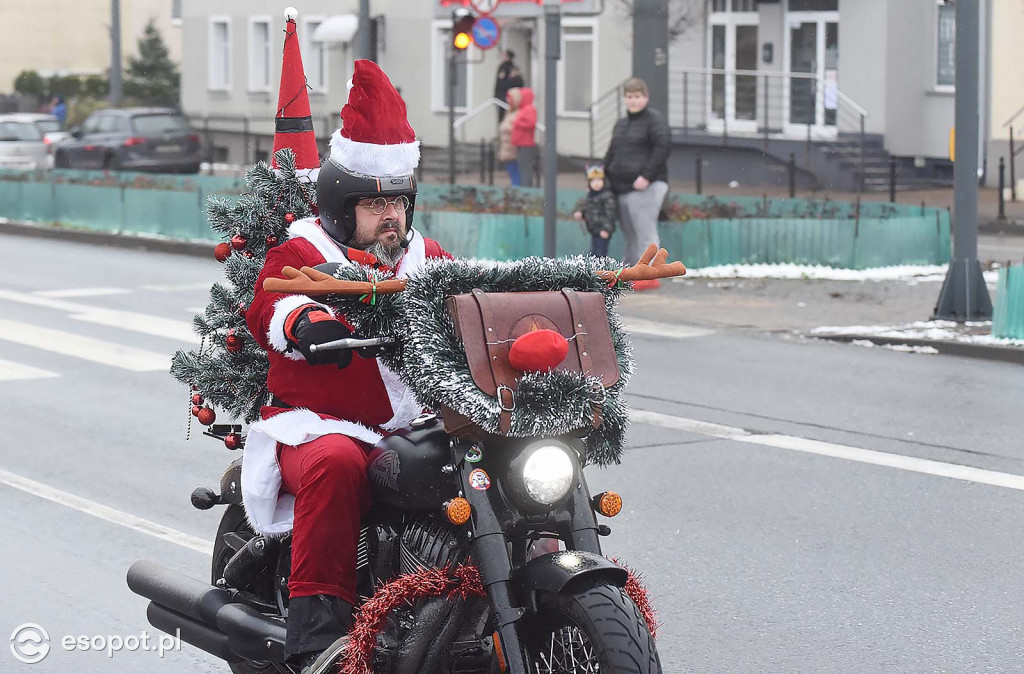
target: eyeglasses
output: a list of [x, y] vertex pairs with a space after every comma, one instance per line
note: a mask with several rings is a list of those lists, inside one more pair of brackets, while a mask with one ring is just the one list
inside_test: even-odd
[[406, 211], [410, 205], [410, 199], [404, 195], [400, 195], [391, 200], [381, 197], [377, 197], [366, 203], [360, 201], [358, 205], [365, 208], [376, 215], [382, 215], [386, 210], [388, 205], [394, 205], [397, 211]]

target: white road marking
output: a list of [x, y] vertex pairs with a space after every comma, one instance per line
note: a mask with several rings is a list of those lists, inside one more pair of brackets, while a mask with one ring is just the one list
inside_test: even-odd
[[26, 293], [0, 289], [0, 299], [67, 312], [74, 319], [121, 328], [125, 330], [169, 338], [190, 343], [200, 343], [200, 338], [194, 334], [191, 323], [167, 318], [134, 312], [109, 309]]
[[0, 320], [0, 339], [61, 354], [133, 371], [168, 371], [170, 362], [169, 355], [146, 351], [114, 343], [16, 321]]
[[205, 554], [212, 554], [213, 546], [210, 542], [200, 538], [69, 493], [7, 471], [0, 469], [0, 484], [4, 484], [27, 493], [68, 507], [117, 525]]
[[623, 316], [622, 321], [625, 328], [631, 333], [653, 336], [674, 338], [678, 339], [699, 337], [713, 334], [713, 330], [683, 325], [663, 323], [631, 317]]
[[32, 294], [42, 297], [53, 298], [68, 298], [128, 294], [132, 292], [130, 289], [120, 288], [76, 288], [72, 289], [63, 289], [43, 291], [37, 291]]
[[185, 283], [186, 284], [150, 285], [145, 285], [141, 286], [142, 290], [161, 292], [174, 292], [198, 290], [209, 290], [214, 283], [223, 281], [223, 279], [219, 279], [214, 281]]
[[56, 373], [10, 361], [0, 360], [0, 381], [25, 380], [33, 379], [54, 378], [61, 376]]
[[1024, 476], [920, 458], [860, 448], [787, 435], [756, 433], [741, 428], [725, 426], [676, 416], [642, 410], [633, 410], [630, 417], [634, 422], [690, 432], [717, 438], [814, 454], [885, 467], [982, 484], [1024, 491]]

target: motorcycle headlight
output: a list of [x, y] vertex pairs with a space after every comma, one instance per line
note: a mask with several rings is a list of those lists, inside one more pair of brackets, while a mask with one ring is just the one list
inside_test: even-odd
[[572, 486], [574, 475], [574, 464], [568, 453], [568, 449], [558, 444], [545, 444], [532, 451], [523, 466], [522, 473], [523, 484], [530, 498], [543, 505], [552, 505], [566, 495]]

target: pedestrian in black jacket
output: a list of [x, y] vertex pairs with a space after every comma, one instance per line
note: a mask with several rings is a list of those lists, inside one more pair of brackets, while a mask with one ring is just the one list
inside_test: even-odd
[[586, 174], [588, 181], [589, 190], [580, 207], [574, 214], [575, 218], [583, 222], [591, 236], [592, 242], [591, 254], [600, 257], [607, 256], [611, 236], [615, 231], [618, 218], [618, 204], [615, 195], [606, 188], [604, 167], [599, 164], [587, 167]]
[[[670, 131], [664, 116], [659, 112], [648, 107], [649, 96], [646, 84], [640, 78], [631, 78], [623, 85], [627, 115], [616, 123], [604, 164], [612, 190], [618, 196], [623, 233], [626, 237], [624, 259], [629, 264], [635, 264], [649, 243], [658, 244], [657, 217], [668, 190], [667, 161], [670, 149]], [[643, 282], [644, 287], [657, 287], [657, 281]]]

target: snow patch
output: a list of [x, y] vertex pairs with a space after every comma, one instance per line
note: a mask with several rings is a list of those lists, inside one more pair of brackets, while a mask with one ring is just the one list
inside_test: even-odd
[[[878, 281], [901, 280], [913, 283], [932, 282], [942, 282], [946, 276], [948, 265], [906, 265], [871, 268], [862, 270], [838, 268], [816, 265], [780, 264], [738, 264], [714, 266], [701, 268], [688, 268], [686, 278], [733, 279], [827, 280], [840, 281]], [[983, 272], [986, 282], [993, 283], [997, 282], [998, 272], [994, 271]], [[676, 282], [685, 282], [682, 277], [675, 277]]]
[[[1024, 340], [997, 338], [990, 335], [967, 333], [957, 322], [936, 320], [934, 321], [919, 321], [897, 326], [862, 325], [842, 326], [822, 326], [811, 330], [809, 334], [822, 336], [843, 335], [855, 335], [867, 337], [879, 337], [893, 339], [909, 339], [933, 341], [946, 341], [981, 345], [1007, 347], [1024, 347]], [[969, 322], [966, 327], [988, 327], [992, 322]], [[853, 340], [857, 342], [867, 340]]]

